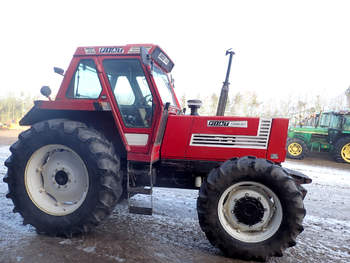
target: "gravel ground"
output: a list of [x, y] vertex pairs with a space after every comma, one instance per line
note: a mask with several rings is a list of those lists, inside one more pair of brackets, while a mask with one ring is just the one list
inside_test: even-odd
[[[197, 191], [173, 189], [156, 188], [154, 195], [154, 216], [130, 215], [127, 211], [127, 206], [125, 202], [118, 205], [111, 216], [90, 234], [69, 239], [48, 237], [36, 234], [35, 230], [30, 226], [23, 226], [21, 215], [12, 213], [13, 205], [11, 201], [5, 198], [8, 186], [1, 180], [7, 171], [3, 163], [9, 155], [8, 146], [0, 146], [0, 213], [0, 262], [4, 263], [15, 262], [37, 263], [50, 262], [161, 262], [198, 262], [202, 263], [247, 262], [224, 257], [220, 251], [212, 247], [200, 229], [198, 223], [196, 211], [196, 205]], [[273, 258], [268, 262], [333, 262], [346, 263], [350, 262], [350, 165], [335, 163], [329, 159], [329, 155], [315, 155], [303, 161], [288, 161], [284, 163], [285, 167], [301, 171], [313, 178], [313, 183], [307, 186], [308, 194], [305, 200], [307, 215], [304, 221], [305, 231], [299, 236], [296, 246], [287, 250], [282, 258]], [[0, 142], [12, 143], [15, 139], [12, 137]], [[145, 201], [142, 197], [136, 196], [136, 201]]]

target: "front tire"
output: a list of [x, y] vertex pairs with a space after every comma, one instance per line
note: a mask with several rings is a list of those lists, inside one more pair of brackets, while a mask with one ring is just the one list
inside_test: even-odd
[[308, 150], [307, 146], [304, 141], [301, 140], [297, 138], [291, 138], [287, 140], [287, 146], [286, 144], [287, 152], [287, 157], [291, 159], [300, 159], [298, 160], [304, 159], [304, 157], [308, 154]]
[[234, 159], [227, 161], [217, 168], [212, 170], [205, 181], [201, 186], [197, 203], [198, 216], [200, 225], [211, 244], [221, 249], [226, 256], [248, 260], [266, 260], [272, 256], [282, 256], [283, 250], [296, 244], [295, 239], [303, 230], [302, 223], [305, 213], [302, 194], [299, 190], [294, 180], [285, 173], [282, 168], [268, 161], [251, 157], [244, 157], [240, 159]]
[[88, 232], [111, 213], [121, 194], [120, 163], [112, 145], [102, 134], [80, 122], [58, 119], [36, 123], [28, 130], [21, 133], [17, 142], [10, 147], [11, 155], [5, 163], [9, 170], [3, 181], [8, 183], [9, 192], [7, 197], [12, 199], [15, 207], [13, 212], [19, 212], [23, 218], [23, 223], [33, 225], [39, 233], [44, 233], [55, 236], [59, 235], [70, 236], [74, 234]]

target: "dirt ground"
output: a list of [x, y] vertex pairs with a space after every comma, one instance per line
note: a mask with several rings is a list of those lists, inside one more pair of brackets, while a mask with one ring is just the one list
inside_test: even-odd
[[[11, 201], [5, 197], [7, 190], [7, 186], [2, 180], [6, 172], [6, 168], [3, 163], [9, 155], [9, 145], [15, 141], [18, 131], [13, 131], [6, 133], [0, 133], [0, 157], [0, 263], [24, 262], [28, 263], [91, 262], [168, 262], [183, 263], [187, 262], [216, 263], [241, 263], [245, 261], [226, 258], [218, 249], [212, 247], [199, 227], [196, 210], [197, 191], [187, 190], [156, 188], [154, 194], [154, 216], [132, 215], [128, 213], [126, 202], [119, 204], [111, 216], [90, 234], [68, 239], [38, 235], [32, 226], [23, 226], [21, 215], [12, 213], [13, 205]], [[308, 175], [313, 179], [313, 183], [306, 186], [308, 193], [305, 202], [307, 213], [304, 222], [305, 231], [298, 237], [296, 246], [286, 250], [282, 258], [272, 258], [269, 262], [281, 263], [308, 262], [327, 262], [346, 263], [350, 262], [350, 165], [336, 163], [326, 154], [314, 154], [302, 161], [287, 160], [283, 165], [288, 168], [300, 171]], [[136, 196], [135, 201], [145, 201], [140, 197]]]

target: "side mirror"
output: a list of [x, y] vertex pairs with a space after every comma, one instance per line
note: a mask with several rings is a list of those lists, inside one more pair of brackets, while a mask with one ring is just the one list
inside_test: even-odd
[[144, 47], [140, 47], [140, 53], [141, 59], [143, 64], [146, 65], [150, 66], [151, 64], [151, 58], [146, 48]]
[[54, 72], [60, 75], [64, 76], [64, 70], [58, 67], [54, 67]]
[[50, 90], [49, 86], [44, 86], [40, 89], [40, 93], [44, 96], [47, 97], [51, 102], [50, 94], [51, 96], [51, 88]]

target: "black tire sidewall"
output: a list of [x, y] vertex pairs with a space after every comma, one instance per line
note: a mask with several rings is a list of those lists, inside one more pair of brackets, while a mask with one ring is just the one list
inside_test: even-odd
[[[209, 240], [213, 245], [219, 247], [227, 256], [242, 258], [248, 260], [256, 259], [259, 260], [266, 260], [269, 256], [280, 255], [283, 249], [289, 247], [293, 243], [295, 238], [302, 230], [300, 231], [302, 219], [305, 215], [305, 211], [303, 207], [302, 196], [293, 179], [289, 178], [280, 167], [273, 165], [271, 170], [262, 174], [251, 169], [244, 171], [239, 171], [233, 162], [229, 161], [222, 165], [226, 171], [234, 170], [232, 174], [220, 175], [217, 169], [211, 172], [200, 190], [197, 206], [200, 225]], [[218, 214], [218, 206], [220, 198], [225, 191], [234, 184], [239, 183], [245, 181], [255, 182], [263, 184], [276, 194], [282, 206], [282, 221], [277, 231], [270, 237], [260, 242], [252, 243], [242, 241], [230, 235], [221, 224]], [[203, 200], [200, 199], [203, 195]]]
[[[97, 197], [101, 189], [99, 181], [100, 178], [98, 166], [96, 162], [97, 160], [91, 152], [87, 143], [82, 143], [77, 137], [77, 131], [71, 134], [64, 133], [63, 129], [46, 129], [45, 131], [36, 133], [35, 135], [25, 139], [24, 140], [25, 147], [21, 147], [22, 150], [20, 154], [16, 154], [15, 157], [21, 159], [13, 161], [18, 165], [17, 172], [15, 194], [20, 200], [17, 205], [24, 218], [35, 218], [31, 224], [35, 226], [38, 230], [50, 233], [60, 231], [57, 227], [64, 229], [69, 228], [71, 229], [77, 226], [83, 225], [85, 220], [90, 216], [91, 212], [98, 204], [98, 199]], [[27, 192], [24, 180], [24, 176], [27, 162], [29, 161], [33, 153], [42, 147], [51, 144], [63, 145], [73, 150], [83, 161], [88, 172], [89, 184], [88, 191], [81, 206], [71, 213], [63, 216], [56, 216], [45, 213], [34, 204]]]

